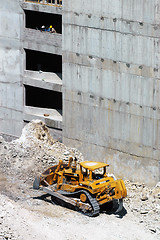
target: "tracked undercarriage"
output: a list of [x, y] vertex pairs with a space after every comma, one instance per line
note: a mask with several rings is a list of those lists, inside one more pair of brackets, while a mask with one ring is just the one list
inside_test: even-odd
[[[51, 196], [51, 200], [61, 205], [75, 210], [80, 211], [86, 215], [93, 217], [99, 215], [100, 210], [100, 206], [110, 202], [112, 203], [115, 199], [119, 201], [119, 207], [117, 210], [117, 212], [121, 210], [123, 206], [123, 199], [127, 194], [125, 186], [123, 180], [115, 180], [113, 176], [107, 176], [106, 170], [107, 164], [98, 162], [90, 162], [88, 161], [79, 163], [79, 168], [77, 167], [76, 158], [73, 165], [72, 164], [73, 159], [71, 157], [67, 166], [60, 160], [59, 164], [48, 169], [39, 177], [35, 179], [33, 186], [34, 189], [39, 189]], [[99, 172], [101, 168], [103, 171]]]

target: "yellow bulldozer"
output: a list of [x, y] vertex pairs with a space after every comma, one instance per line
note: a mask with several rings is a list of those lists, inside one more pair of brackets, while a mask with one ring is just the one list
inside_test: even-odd
[[126, 188], [124, 183], [122, 179], [116, 180], [114, 176], [107, 174], [106, 167], [110, 166], [105, 163], [99, 162], [87, 161], [81, 162], [77, 165], [77, 160], [70, 157], [68, 164], [64, 164], [62, 160], [60, 160], [58, 165], [53, 166], [49, 168], [45, 171], [38, 177], [36, 177], [32, 187], [35, 189], [39, 189], [48, 194], [51, 195], [52, 202], [57, 203], [63, 206], [82, 212], [86, 215], [93, 217], [99, 215], [100, 211], [100, 206], [104, 205], [108, 203], [113, 203], [114, 201], [118, 201], [118, 209], [115, 211], [117, 212], [121, 211], [123, 207], [123, 198], [125, 198], [127, 194]]

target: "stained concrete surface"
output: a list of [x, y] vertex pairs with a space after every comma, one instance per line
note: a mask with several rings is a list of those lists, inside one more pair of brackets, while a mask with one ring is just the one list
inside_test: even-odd
[[156, 1], [140, 1], [133, 0], [128, 3], [128, 1], [107, 1], [103, 0], [99, 1], [76, 1], [76, 5], [73, 1], [66, 0], [63, 5], [63, 76], [64, 112], [63, 122], [64, 126], [63, 131], [63, 139], [64, 143], [78, 147], [85, 157], [91, 160], [97, 160], [111, 163], [118, 175], [127, 176], [132, 180], [141, 180], [149, 184], [154, 185], [159, 181], [160, 175], [159, 169], [160, 137], [159, 95], [160, 91], [159, 76], [160, 73], [159, 68], [160, 52], [158, 24], [159, 26], [158, 8], [160, 4]]

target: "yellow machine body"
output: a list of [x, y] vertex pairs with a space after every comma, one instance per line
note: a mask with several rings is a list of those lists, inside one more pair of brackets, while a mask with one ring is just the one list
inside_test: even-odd
[[[106, 167], [110, 165], [100, 162], [96, 162], [88, 161], [82, 162], [78, 164], [75, 160], [72, 167], [73, 158], [71, 157], [68, 164], [63, 164], [62, 160], [59, 161], [59, 164], [49, 168], [41, 174], [40, 181], [40, 186], [55, 185], [57, 191], [61, 190], [72, 193], [80, 190], [84, 190], [90, 193], [97, 201], [99, 205], [101, 205], [114, 200], [115, 199], [124, 199], [127, 195], [127, 191], [123, 180], [121, 179], [115, 180], [113, 176], [108, 176], [106, 172]], [[85, 194], [80, 194], [80, 201], [85, 202], [87, 198], [86, 198]]]

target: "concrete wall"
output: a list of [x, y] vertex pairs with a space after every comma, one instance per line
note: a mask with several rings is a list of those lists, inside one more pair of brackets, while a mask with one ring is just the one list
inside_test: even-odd
[[19, 0], [9, 1], [11, 0], [7, 0], [3, 1], [0, 1], [0, 132], [16, 136], [19, 135], [23, 126], [22, 116], [23, 108], [23, 89], [22, 82], [21, 78], [23, 70], [23, 52], [21, 40], [22, 39], [23, 19], [23, 13], [21, 8], [19, 4]]
[[78, 147], [84, 155], [86, 159], [102, 161], [106, 162], [110, 164], [110, 171], [114, 172], [117, 176], [136, 181], [144, 182], [150, 185], [154, 185], [159, 179], [160, 133], [160, 72], [159, 68], [160, 60], [160, 18], [158, 12], [160, 5], [160, 1], [156, 0], [129, 0], [114, 0], [110, 1], [102, 0], [97, 1], [93, 0], [84, 1], [80, 0], [75, 1], [71, 0], [65, 0], [63, 4], [63, 88], [64, 98], [63, 105], [64, 109], [63, 126], [63, 140], [67, 145]]

